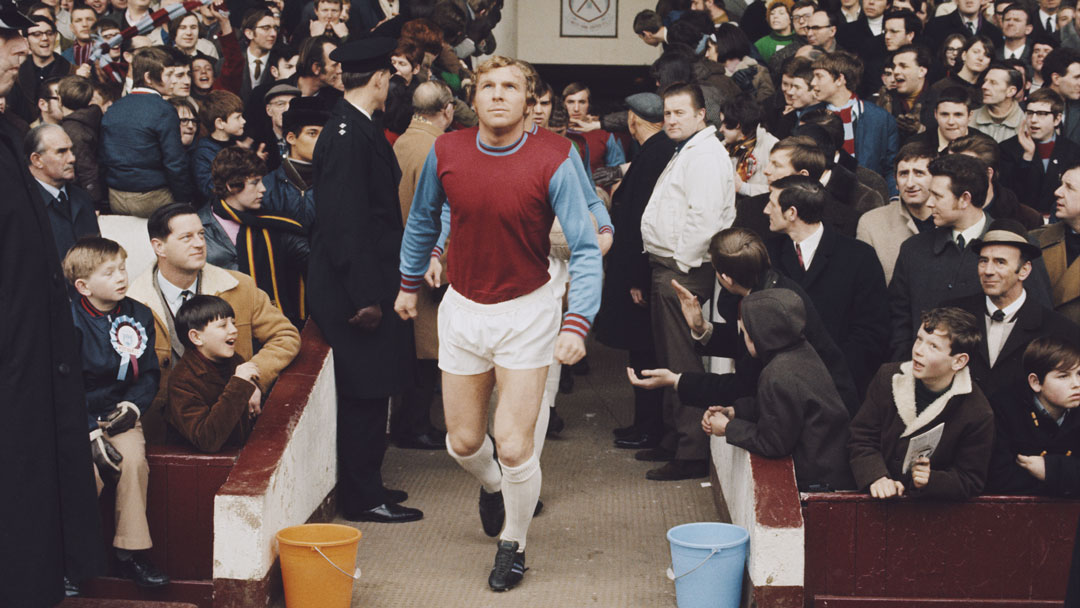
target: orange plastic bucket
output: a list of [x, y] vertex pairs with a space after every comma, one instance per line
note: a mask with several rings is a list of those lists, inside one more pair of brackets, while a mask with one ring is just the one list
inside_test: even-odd
[[352, 527], [335, 524], [305, 524], [280, 530], [276, 535], [278, 542], [285, 597], [287, 608], [347, 608], [351, 605], [353, 582], [359, 579], [361, 569], [355, 568], [357, 548], [361, 535], [360, 531]]

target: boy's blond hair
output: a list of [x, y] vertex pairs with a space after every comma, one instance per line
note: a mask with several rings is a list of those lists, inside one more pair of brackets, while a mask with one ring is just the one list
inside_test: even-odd
[[122, 260], [127, 258], [127, 252], [119, 243], [102, 237], [94, 236], [80, 238], [65, 255], [62, 265], [65, 278], [73, 285], [77, 279], [86, 279], [101, 265], [119, 256]]

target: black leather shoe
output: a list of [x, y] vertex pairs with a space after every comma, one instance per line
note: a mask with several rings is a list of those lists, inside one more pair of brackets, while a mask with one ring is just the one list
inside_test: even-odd
[[701, 460], [673, 460], [659, 468], [651, 470], [646, 473], [646, 478], [651, 480], [664, 481], [674, 481], [708, 477], [708, 472], [707, 461], [703, 459]]
[[446, 450], [445, 433], [436, 429], [432, 429], [424, 433], [419, 434], [403, 435], [392, 437], [393, 444], [403, 449]]
[[138, 552], [132, 554], [130, 559], [119, 559], [119, 576], [133, 580], [136, 586], [143, 588], [154, 588], [164, 586], [170, 582], [169, 577], [163, 573], [143, 554]]
[[664, 462], [674, 460], [674, 452], [660, 447], [653, 447], [655, 448], [644, 449], [638, 452], [634, 456], [636, 460], [650, 462]]
[[640, 450], [658, 447], [661, 441], [661, 437], [646, 433], [642, 433], [613, 440], [615, 447], [622, 449], [633, 449]]
[[423, 512], [418, 509], [411, 508], [396, 504], [388, 503], [353, 514], [343, 514], [343, 518], [349, 521], [361, 521], [381, 523], [402, 523], [420, 520], [423, 518]]
[[520, 583], [526, 570], [524, 552], [517, 552], [519, 544], [513, 541], [499, 541], [494, 565], [489, 576], [489, 586], [493, 591], [502, 592], [511, 589]]
[[81, 590], [79, 584], [64, 576], [65, 597], [77, 597], [81, 594]]
[[616, 428], [612, 431], [613, 435], [617, 438], [622, 438], [634, 435], [640, 434], [639, 429], [633, 425], [628, 426]]
[[402, 490], [395, 490], [383, 487], [384, 493], [386, 499], [386, 503], [402, 503], [408, 500], [408, 493]]

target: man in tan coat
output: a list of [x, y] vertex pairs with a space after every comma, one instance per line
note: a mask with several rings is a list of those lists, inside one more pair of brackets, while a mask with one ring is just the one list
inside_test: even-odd
[[[414, 320], [414, 332], [416, 351], [416, 382], [403, 396], [394, 400], [390, 420], [391, 438], [398, 447], [420, 449], [445, 449], [445, 435], [433, 427], [430, 420], [430, 408], [438, 375], [437, 303], [433, 297], [433, 289], [446, 283], [441, 260], [445, 253], [437, 248], [432, 252], [431, 265], [426, 276], [427, 282], [418, 292], [417, 316]], [[408, 128], [394, 144], [394, 152], [402, 172], [402, 177], [398, 189], [403, 221], [407, 221], [415, 190], [421, 171], [437, 137], [447, 129], [454, 119], [454, 98], [448, 86], [438, 81], [429, 81], [419, 85], [413, 95], [414, 116]]]
[[1038, 241], [1050, 280], [1053, 309], [1075, 323], [1080, 323], [1080, 264], [1076, 259], [1080, 250], [1080, 181], [1080, 163], [1063, 168], [1060, 187], [1054, 193], [1057, 200], [1055, 214], [1059, 221], [1031, 233]]
[[[149, 219], [146, 227], [158, 262], [131, 283], [127, 295], [149, 307], [153, 311], [156, 335], [155, 348], [161, 370], [160, 388], [150, 410], [143, 415], [144, 434], [150, 442], [164, 439], [163, 407], [167, 398], [168, 380], [171, 371], [185, 351], [175, 331], [174, 315], [184, 301], [197, 294], [217, 295], [227, 301], [235, 311], [235, 322], [239, 333], [235, 345], [236, 353], [258, 367], [256, 398], [268, 392], [281, 371], [296, 357], [300, 347], [300, 336], [296, 329], [247, 274], [222, 269], [206, 263], [206, 250], [202, 223], [193, 207], [183, 203], [174, 203], [158, 208]], [[261, 346], [256, 354], [254, 346], [256, 340]]]

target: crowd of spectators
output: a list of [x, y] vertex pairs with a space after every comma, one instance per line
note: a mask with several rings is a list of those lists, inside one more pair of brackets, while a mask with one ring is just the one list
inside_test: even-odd
[[[570, 141], [578, 159], [568, 180], [584, 187], [606, 260], [603, 296], [595, 325], [598, 341], [627, 352], [635, 400], [633, 424], [615, 431], [615, 445], [659, 466], [645, 475], [656, 482], [705, 477], [710, 434], [765, 457], [792, 456], [801, 490], [860, 490], [882, 499], [901, 494], [959, 500], [987, 491], [1076, 496], [1080, 488], [1080, 319], [1080, 13], [1066, 1], [827, 0], [665, 0], [634, 17], [634, 33], [662, 51], [649, 73], [655, 82], [613, 111], [607, 91], [580, 81], [556, 89], [522, 63], [529, 89], [528, 132], [549, 131]], [[21, 159], [49, 223], [75, 323], [97, 489], [117, 485], [116, 555], [124, 575], [147, 587], [169, 583], [148, 558], [146, 442], [171, 441], [209, 452], [244, 443], [278, 374], [296, 357], [308, 309], [328, 305], [307, 289], [309, 266], [322, 286], [350, 252], [397, 255], [414, 196], [437, 137], [475, 126], [473, 56], [491, 53], [502, 2], [491, 0], [252, 2], [209, 4], [147, 30], [134, 27], [172, 1], [50, 1], [20, 7], [30, 19], [3, 35], [25, 37], [25, 58], [3, 97], [3, 133], [21, 144]], [[392, 337], [394, 354], [408, 353], [410, 387], [393, 395], [389, 429], [402, 448], [448, 449], [429, 412], [438, 386], [438, 304], [454, 277], [443, 270], [454, 249], [447, 218], [424, 277], [404, 276], [419, 313], [406, 331], [378, 334], [398, 321], [354, 292], [339, 331]], [[129, 281], [124, 247], [99, 235], [108, 215], [134, 216], [144, 224], [155, 262]], [[537, 423], [537, 448], [565, 424], [555, 412], [556, 392], [572, 390], [572, 374], [555, 363], [549, 371]], [[354, 234], [357, 213], [338, 184], [359, 183], [396, 204]], [[561, 299], [573, 250], [557, 225], [551, 234], [550, 275]], [[385, 509], [406, 499], [377, 479], [382, 511], [361, 509], [373, 521], [411, 521], [420, 511]], [[351, 41], [390, 39], [390, 67], [347, 50]], [[732, 374], [707, 373], [702, 355], [734, 359]], [[93, 62], [94, 48], [122, 31], [123, 42]], [[365, 167], [386, 163], [386, 171], [348, 175], [359, 157]], [[353, 137], [373, 123], [378, 143]], [[358, 404], [372, 395], [353, 385]], [[914, 439], [931, 448], [911, 454]], [[316, 183], [336, 185], [320, 197]]]

